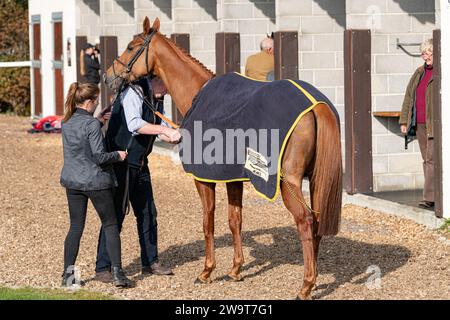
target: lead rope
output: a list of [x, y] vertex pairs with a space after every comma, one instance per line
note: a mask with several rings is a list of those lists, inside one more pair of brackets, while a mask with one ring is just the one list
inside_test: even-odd
[[129, 172], [130, 170], [128, 164], [127, 166], [126, 175], [124, 192], [124, 196], [122, 206], [122, 212], [125, 214], [123, 215], [128, 215], [129, 213], [130, 208], [129, 197]]
[[309, 213], [314, 213], [314, 214], [316, 217], [317, 221], [319, 221], [320, 213], [319, 211], [316, 211], [311, 208], [308, 204], [297, 197], [294, 191], [292, 186], [285, 178], [284, 170], [281, 167], [280, 172], [280, 180], [285, 183], [285, 184], [287, 187], [289, 192], [293, 198], [301, 204], [307, 209]]

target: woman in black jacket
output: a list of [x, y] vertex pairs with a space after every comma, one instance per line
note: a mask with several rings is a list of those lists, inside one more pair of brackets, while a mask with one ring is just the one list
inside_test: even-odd
[[93, 83], [98, 85], [100, 82], [100, 63], [98, 57], [98, 52], [92, 44], [88, 43], [84, 46], [84, 50], [81, 51], [80, 62], [80, 72], [83, 77], [84, 75], [84, 83]]
[[75, 285], [74, 265], [77, 257], [81, 238], [85, 223], [88, 199], [90, 199], [102, 222], [102, 226], [106, 233], [107, 248], [112, 261], [112, 283], [118, 287], [127, 287], [130, 283], [123, 272], [121, 266], [121, 246], [113, 199], [113, 189], [117, 184], [111, 164], [125, 159], [128, 154], [124, 151], [106, 152], [105, 144], [101, 129], [101, 122], [92, 115], [98, 104], [99, 88], [94, 84], [80, 84], [75, 82], [70, 87], [66, 101], [66, 113], [63, 120], [62, 133], [64, 160], [60, 181], [66, 189], [70, 218], [70, 228], [65, 240], [64, 251], [64, 269], [62, 286], [69, 287]]

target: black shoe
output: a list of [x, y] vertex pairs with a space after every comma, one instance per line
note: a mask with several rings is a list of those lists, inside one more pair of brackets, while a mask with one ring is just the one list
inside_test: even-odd
[[112, 270], [112, 280], [113, 284], [117, 287], [127, 287], [131, 286], [131, 282], [125, 275], [121, 267], [113, 267]]
[[154, 262], [150, 267], [148, 266], [143, 266], [142, 269], [142, 274], [145, 275], [153, 274], [158, 275], [173, 275], [173, 271], [169, 268], [163, 266], [158, 262]]
[[68, 273], [64, 272], [62, 276], [62, 280], [61, 287], [69, 287], [73, 285], [74, 280], [72, 277], [72, 279], [70, 278], [74, 275], [72, 273]]
[[423, 209], [434, 210], [435, 203], [430, 201], [421, 201], [419, 205], [418, 206]]

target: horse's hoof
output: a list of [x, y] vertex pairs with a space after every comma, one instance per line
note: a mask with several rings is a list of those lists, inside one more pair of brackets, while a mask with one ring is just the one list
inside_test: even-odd
[[243, 277], [240, 275], [236, 276], [226, 275], [224, 278], [225, 281], [229, 281], [238, 282], [243, 281]]
[[212, 278], [208, 278], [204, 280], [198, 277], [194, 282], [194, 284], [197, 284], [195, 285], [200, 284], [198, 285], [204, 284], [208, 284], [212, 282], [211, 279]]

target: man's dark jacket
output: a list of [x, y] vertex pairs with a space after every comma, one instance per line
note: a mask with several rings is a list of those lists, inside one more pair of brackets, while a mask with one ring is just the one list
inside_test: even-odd
[[[151, 152], [156, 135], [141, 134], [133, 136], [131, 132], [128, 129], [127, 122], [125, 117], [124, 108], [120, 98], [118, 98], [112, 108], [112, 113], [110, 118], [106, 135], [107, 150], [110, 151], [127, 150], [128, 155], [125, 161], [130, 167], [141, 168], [148, 163], [147, 157]], [[157, 125], [161, 124], [161, 119], [155, 115], [151, 108], [143, 103], [142, 108], [142, 119], [148, 123]], [[151, 102], [152, 92], [145, 78], [134, 83], [141, 87], [146, 97], [147, 101]], [[163, 100], [155, 100], [153, 102], [156, 109], [161, 112], [163, 107]]]

